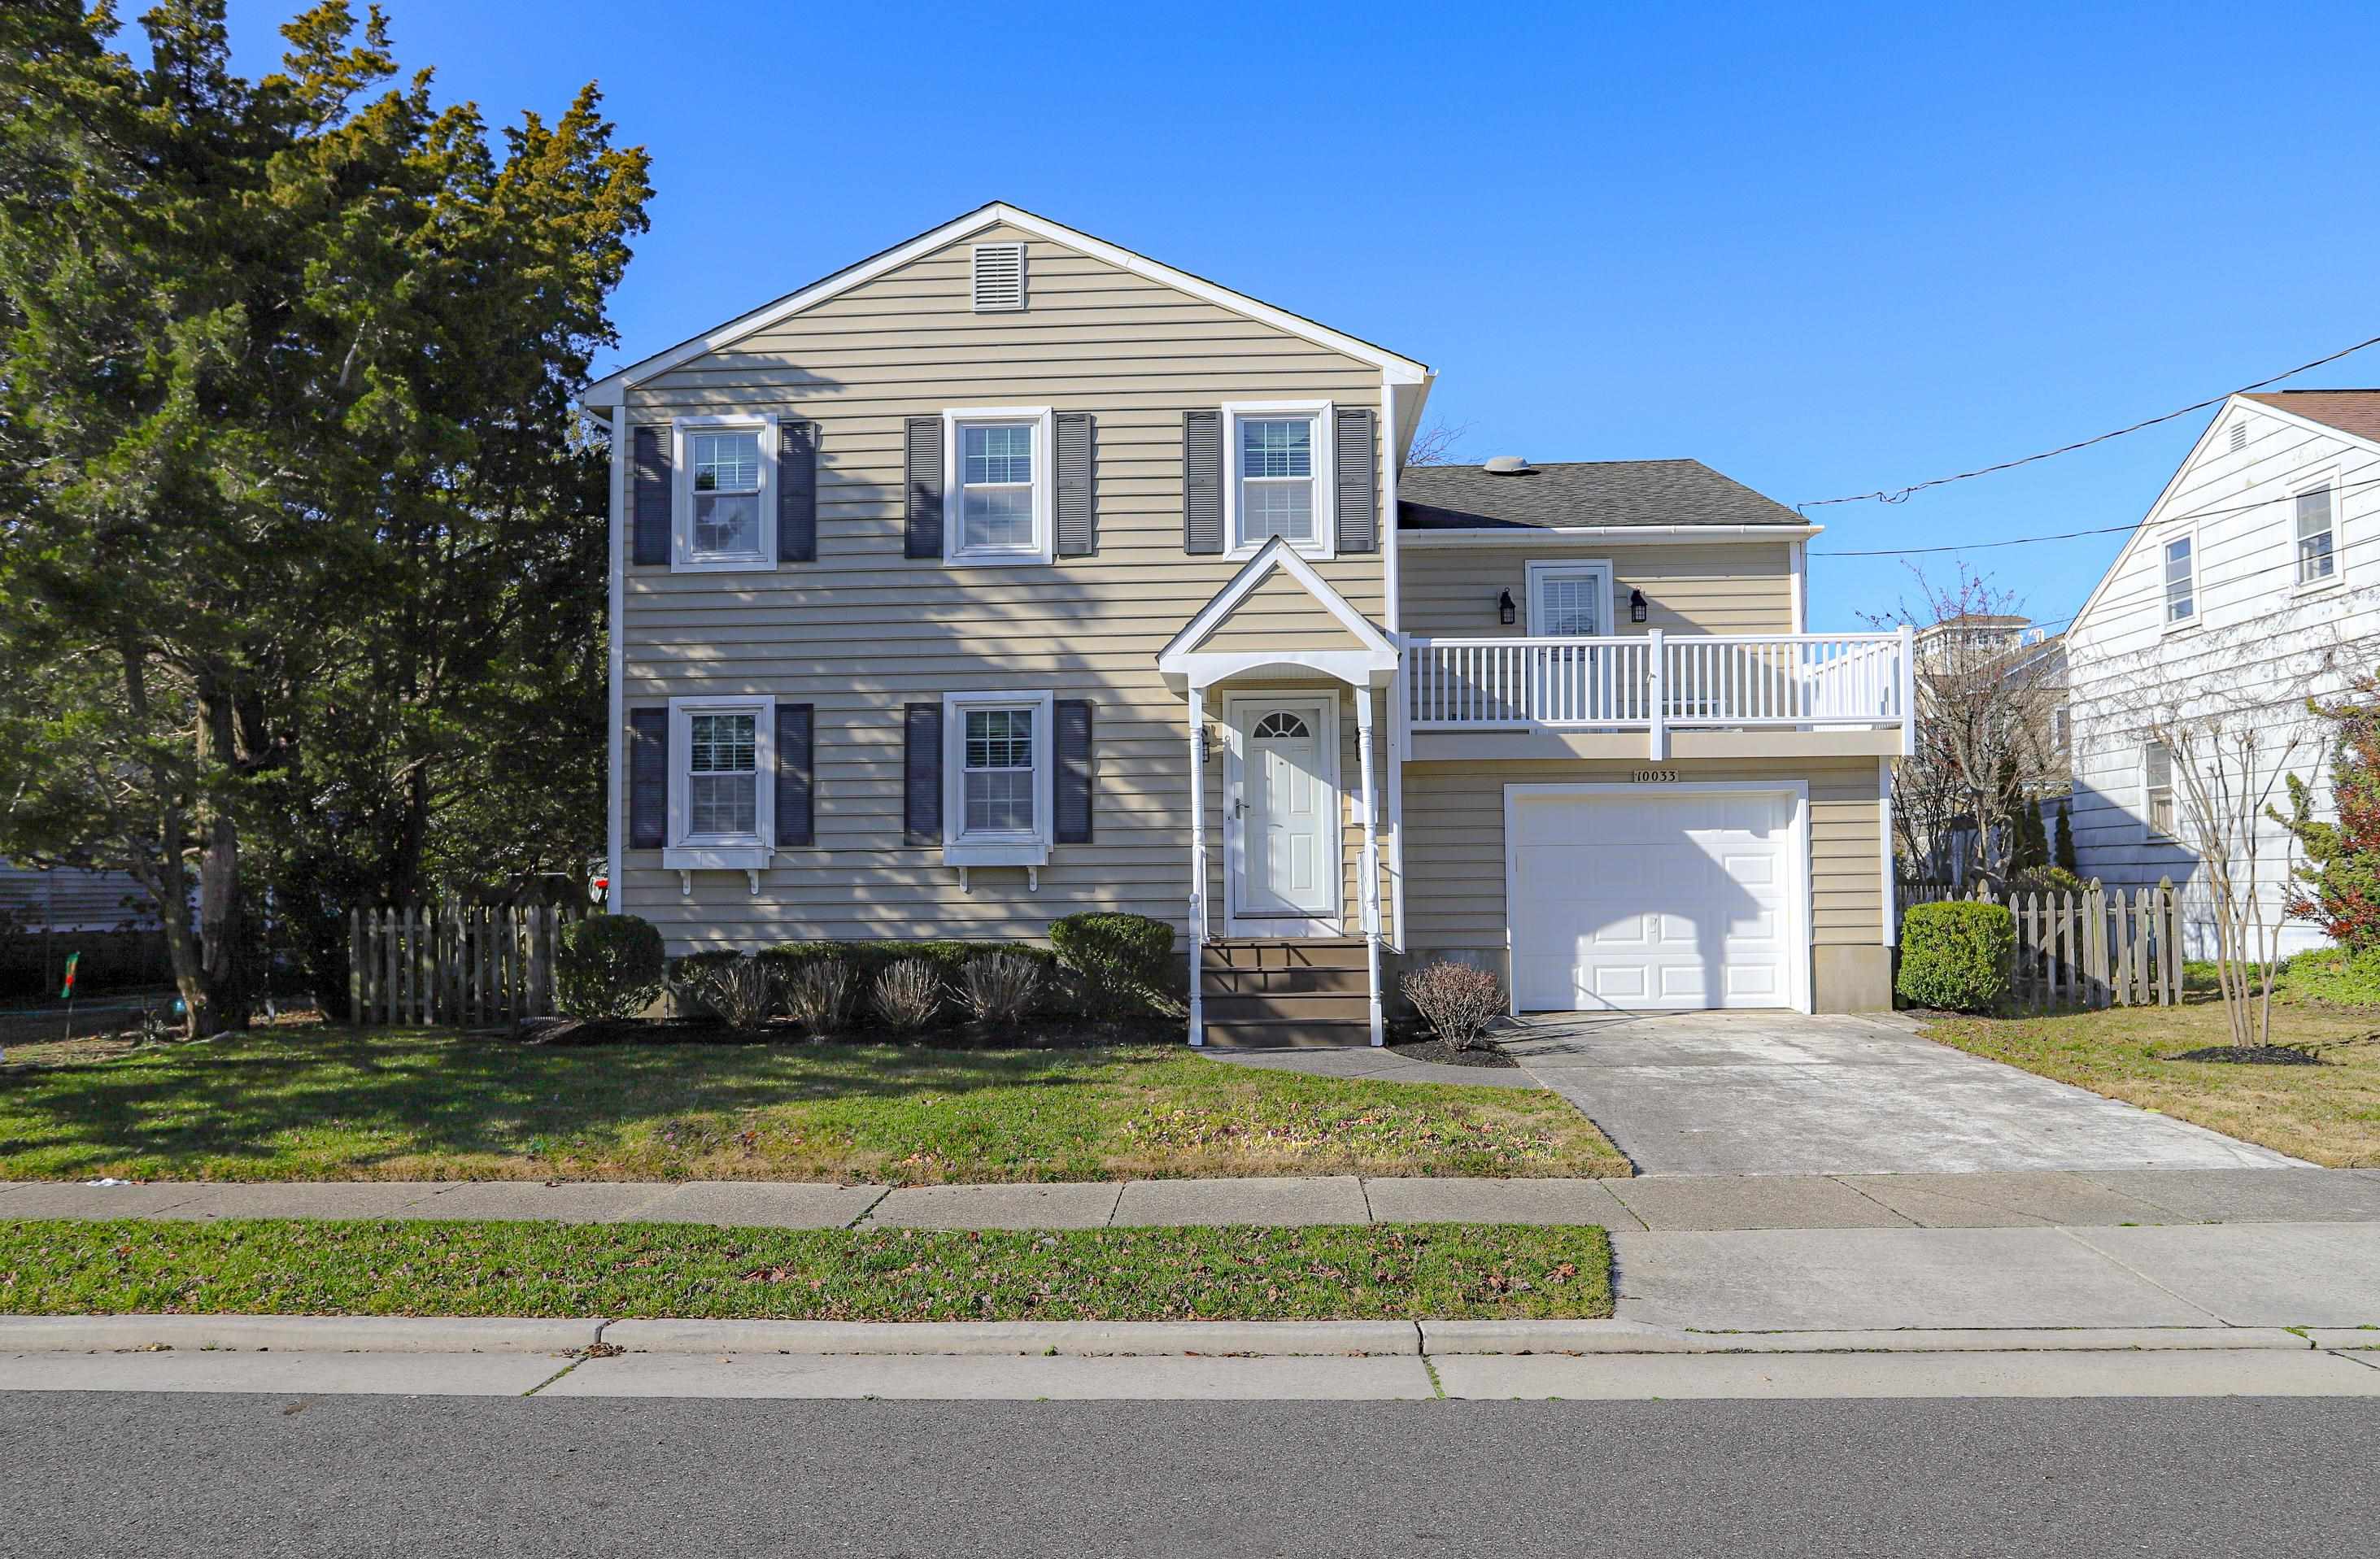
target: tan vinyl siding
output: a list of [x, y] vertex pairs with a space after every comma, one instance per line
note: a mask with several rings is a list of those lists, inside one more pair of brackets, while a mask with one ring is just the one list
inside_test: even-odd
[[[732, 409], [807, 417], [819, 423], [818, 562], [733, 574], [674, 574], [664, 567], [630, 567], [625, 588], [624, 695], [631, 709], [678, 696], [750, 692], [817, 707], [814, 771], [818, 846], [780, 850], [754, 896], [741, 872], [698, 872], [688, 899], [656, 851], [625, 852], [622, 906], [660, 925], [674, 949], [816, 937], [1038, 937], [1056, 916], [1088, 908], [1130, 910], [1184, 923], [1189, 874], [1186, 706], [1157, 673], [1156, 654], [1243, 566], [1240, 561], [1183, 553], [1182, 413], [1243, 399], [1318, 399], [1378, 407], [1380, 370], [1035, 236], [997, 228], [975, 235], [629, 391], [630, 424]], [[1043, 691], [1096, 705], [1095, 842], [1056, 846], [1034, 892], [1022, 868], [977, 868], [965, 893], [938, 849], [903, 846], [902, 705], [967, 690]], [[960, 406], [1043, 405], [1096, 416], [1098, 553], [1046, 565], [957, 567], [904, 558], [903, 419]], [[978, 315], [969, 306], [969, 245], [1005, 238], [1027, 243], [1027, 309]], [[1315, 563], [1321, 575], [1376, 623], [1383, 615], [1381, 559], [1369, 555]], [[1276, 609], [1269, 584], [1252, 605], [1286, 633], [1316, 634], [1315, 618]], [[1343, 722], [1347, 786], [1354, 785], [1353, 710]], [[1220, 814], [1209, 814], [1215, 854], [1222, 852]]]
[[[1546, 762], [1409, 765], [1403, 774], [1408, 948], [1411, 951], [1501, 949], [1506, 946], [1503, 785], [1623, 780], [1648, 766], [1641, 760], [1631, 763]], [[1877, 760], [1872, 757], [1826, 761], [1682, 761], [1664, 765], [1688, 780], [1803, 780], [1809, 785], [1813, 941], [1817, 945], [1875, 945], [1881, 942], [1881, 833]]]
[[[1447, 637], [1521, 636], [1530, 633], [1526, 566], [1530, 561], [1609, 560], [1613, 567], [1614, 634], [1642, 634], [1655, 627], [1672, 634], [1780, 634], [1793, 630], [1789, 543], [1778, 542], [1594, 547], [1549, 544], [1407, 549], [1402, 559], [1402, 627], [1415, 635]], [[1639, 625], [1627, 620], [1631, 589], [1643, 589], [1648, 600], [1647, 622]], [[1518, 608], [1516, 623], [1503, 626], [1498, 620], [1498, 593], [1509, 588]]]
[[1275, 572], [1238, 602], [1219, 625], [1192, 648], [1218, 653], [1290, 649], [1307, 651], [1361, 650], [1366, 647], [1332, 613], [1294, 578], [1284, 572]]

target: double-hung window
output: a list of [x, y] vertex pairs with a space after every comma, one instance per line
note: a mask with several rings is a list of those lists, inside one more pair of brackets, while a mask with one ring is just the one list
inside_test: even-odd
[[772, 703], [755, 697], [735, 695], [679, 698], [670, 704], [669, 826], [663, 864], [672, 869], [730, 868], [752, 869], [766, 866], [774, 842], [774, 740]]
[[674, 567], [685, 570], [773, 567], [775, 553], [774, 455], [776, 440], [773, 419], [763, 417], [710, 417], [683, 418], [676, 424], [678, 484], [673, 549]]
[[954, 864], [1041, 864], [1047, 861], [1052, 832], [1053, 778], [1053, 695], [1048, 693], [950, 695], [944, 698], [944, 858]]
[[2194, 536], [2181, 535], [2167, 541], [2162, 550], [2165, 610], [2164, 622], [2168, 628], [2193, 622], [2196, 618]]
[[2142, 769], [2144, 820], [2148, 835], [2155, 840], [2175, 838], [2177, 818], [2173, 776], [2173, 755], [2171, 750], [2162, 743], [2151, 743], [2143, 746]]
[[2332, 487], [2326, 484], [2295, 494], [2295, 534], [2297, 581], [2300, 586], [2318, 586], [2335, 579], [2338, 566], [2334, 550], [2336, 507]]
[[1330, 556], [1333, 538], [1330, 405], [1326, 403], [1280, 403], [1225, 406], [1228, 463], [1227, 502], [1231, 511], [1232, 550], [1243, 554], [1254, 551], [1277, 537], [1309, 556]]
[[1018, 563], [1052, 561], [1051, 411], [1048, 408], [991, 408], [944, 413], [947, 507], [945, 554], [950, 562]]

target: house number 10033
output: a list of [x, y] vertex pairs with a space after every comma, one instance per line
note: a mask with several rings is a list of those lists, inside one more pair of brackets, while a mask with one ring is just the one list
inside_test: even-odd
[[1639, 769], [1633, 772], [1633, 781], [1642, 783], [1675, 783], [1680, 778], [1678, 771], [1657, 769]]

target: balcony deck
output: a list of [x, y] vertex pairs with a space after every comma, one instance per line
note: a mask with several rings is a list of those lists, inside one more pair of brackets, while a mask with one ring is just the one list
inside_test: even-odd
[[1407, 758], [1416, 761], [1462, 758], [1747, 756], [1786, 753], [1806, 755], [1906, 753], [1914, 736], [1912, 650], [1909, 632], [1885, 634], [1668, 635], [1658, 630], [1640, 635], [1603, 637], [1411, 638], [1400, 677]]

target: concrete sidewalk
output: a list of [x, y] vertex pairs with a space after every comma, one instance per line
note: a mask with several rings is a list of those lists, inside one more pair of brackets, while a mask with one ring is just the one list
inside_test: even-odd
[[1277, 1226], [1431, 1222], [1599, 1224], [1619, 1232], [2033, 1227], [2224, 1223], [2380, 1222], [2380, 1171], [2265, 1168], [1804, 1176], [1670, 1176], [1613, 1180], [1316, 1177], [900, 1188], [765, 1182], [358, 1182], [228, 1184], [159, 1182], [111, 1186], [57, 1182], [0, 1184], [0, 1219], [138, 1217], [191, 1220], [244, 1217], [534, 1219], [602, 1223], [645, 1221], [773, 1227], [1069, 1228], [1233, 1224]]

